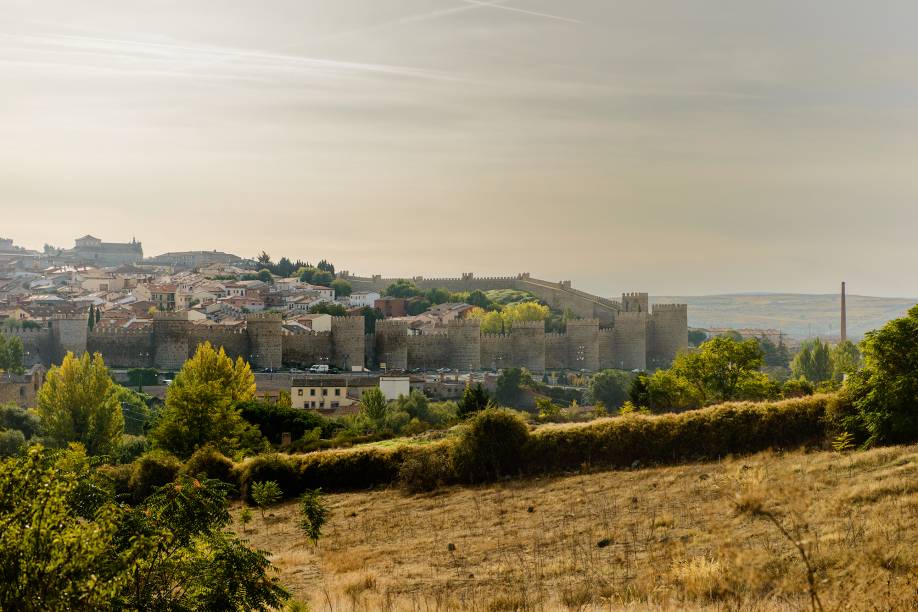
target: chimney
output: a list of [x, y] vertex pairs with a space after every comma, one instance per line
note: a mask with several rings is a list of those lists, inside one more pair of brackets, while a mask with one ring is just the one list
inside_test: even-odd
[[847, 338], [846, 325], [846, 286], [845, 282], [841, 282], [841, 310], [840, 317], [840, 342], [845, 342]]

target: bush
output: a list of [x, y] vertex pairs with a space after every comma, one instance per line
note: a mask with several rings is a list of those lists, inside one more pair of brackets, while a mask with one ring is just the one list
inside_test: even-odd
[[19, 454], [25, 444], [25, 437], [22, 431], [13, 429], [14, 430], [0, 430], [0, 457], [10, 456]]
[[406, 457], [399, 467], [398, 480], [401, 487], [405, 492], [412, 494], [434, 490], [454, 480], [454, 472], [448, 447], [439, 445], [424, 447]]
[[197, 476], [202, 474], [208, 478], [232, 484], [236, 484], [235, 467], [233, 461], [224, 455], [212, 445], [208, 445], [196, 450], [182, 468], [182, 473], [192, 476]]
[[457, 475], [465, 482], [482, 482], [518, 473], [522, 466], [523, 450], [529, 437], [528, 427], [521, 418], [506, 410], [488, 408], [471, 418], [460, 438], [453, 452], [453, 461]]
[[242, 463], [239, 472], [239, 483], [241, 494], [245, 500], [252, 501], [251, 490], [252, 483], [257, 482], [273, 481], [277, 483], [286, 496], [298, 496], [305, 488], [295, 458], [284, 454], [270, 453], [251, 458]]
[[131, 482], [134, 471], [134, 466], [130, 464], [123, 464], [121, 465], [102, 465], [97, 468], [97, 473], [107, 482], [114, 492], [119, 498], [132, 497], [132, 491]]
[[146, 437], [128, 434], [124, 434], [116, 450], [116, 459], [118, 463], [123, 464], [131, 463], [146, 452], [150, 450], [150, 444]]
[[135, 502], [144, 501], [155, 489], [173, 481], [183, 466], [178, 458], [164, 451], [155, 450], [146, 453], [135, 462], [130, 480], [130, 486]]
[[20, 407], [14, 404], [0, 405], [0, 429], [15, 430], [21, 431], [25, 439], [29, 439], [39, 433], [41, 426], [39, 416], [32, 411]]
[[716, 459], [729, 454], [753, 453], [770, 448], [791, 448], [809, 444], [823, 444], [826, 439], [826, 411], [832, 396], [815, 396], [806, 398], [772, 403], [730, 403], [682, 413], [653, 416], [630, 414], [617, 418], [600, 420], [584, 425], [544, 427], [531, 434], [525, 450], [525, 466], [529, 472], [547, 472], [578, 468], [585, 464], [625, 467], [637, 460], [646, 463], [670, 463], [687, 460]]

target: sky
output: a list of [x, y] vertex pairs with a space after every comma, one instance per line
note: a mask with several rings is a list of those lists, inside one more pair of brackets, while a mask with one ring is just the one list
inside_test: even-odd
[[87, 232], [110, 242], [142, 240], [146, 254], [203, 249], [329, 261], [355, 274], [397, 276], [506, 275], [523, 271], [612, 297], [626, 291], [687, 295], [748, 291], [831, 292], [845, 279], [852, 294], [915, 297], [918, 217], [918, 2], [675, 0], [259, 0], [0, 0], [0, 234], [30, 248], [71, 245]]

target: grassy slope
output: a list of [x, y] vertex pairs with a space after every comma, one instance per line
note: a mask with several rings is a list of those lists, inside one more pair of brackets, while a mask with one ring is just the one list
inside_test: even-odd
[[810, 607], [805, 569], [793, 545], [767, 521], [734, 514], [736, 499], [759, 501], [779, 515], [781, 524], [798, 536], [816, 564], [819, 595], [826, 609], [915, 609], [918, 605], [918, 445], [849, 454], [793, 452], [782, 456], [765, 453], [722, 462], [515, 481], [487, 487], [446, 489], [435, 494], [407, 497], [395, 489], [327, 496], [334, 513], [317, 552], [295, 529], [296, 504], [289, 503], [275, 509], [267, 526], [257, 517], [247, 536], [258, 546], [272, 551], [283, 580], [301, 600], [311, 601], [314, 610], [385, 609], [395, 610], [606, 609], [629, 606], [640, 609], [728, 608], [797, 610]]
[[[758, 295], [722, 295], [679, 297], [653, 296], [652, 303], [688, 303], [689, 325], [693, 327], [772, 328], [781, 330], [795, 337], [806, 337], [810, 332], [814, 335], [835, 336], [839, 333], [839, 296], [833, 295], [780, 294]], [[901, 317], [918, 300], [905, 298], [886, 298], [851, 295], [847, 298], [849, 337], [860, 337], [867, 331], [878, 328], [893, 318]]]

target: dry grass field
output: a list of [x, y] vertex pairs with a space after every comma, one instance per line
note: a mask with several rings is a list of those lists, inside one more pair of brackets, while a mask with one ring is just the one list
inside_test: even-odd
[[509, 482], [477, 488], [452, 487], [430, 494], [407, 496], [395, 489], [326, 496], [333, 513], [317, 550], [296, 530], [296, 503], [275, 507], [266, 522], [256, 512], [246, 535], [257, 547], [269, 550], [285, 584], [313, 610], [666, 610], [689, 609], [746, 610], [918, 610], [918, 445], [851, 453], [765, 453], [713, 463], [590, 473]]

